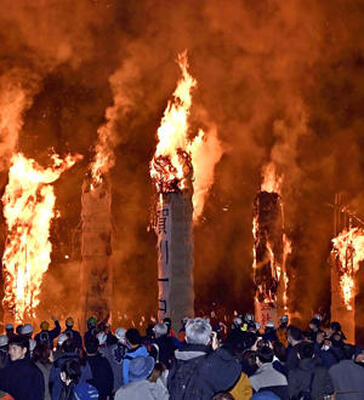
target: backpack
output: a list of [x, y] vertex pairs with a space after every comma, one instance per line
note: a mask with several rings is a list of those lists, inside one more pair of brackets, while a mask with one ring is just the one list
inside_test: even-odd
[[187, 361], [178, 360], [174, 360], [168, 376], [168, 388], [171, 400], [199, 400], [203, 398], [203, 387], [204, 383], [199, 379], [199, 370], [207, 355], [203, 355]]
[[80, 383], [75, 386], [73, 394], [74, 398], [74, 400], [98, 400], [99, 396], [97, 389], [93, 386], [87, 383]]
[[300, 393], [292, 399], [295, 400], [313, 400], [312, 394], [311, 396], [313, 382], [315, 374], [313, 371], [311, 374], [310, 380], [310, 384], [308, 388], [304, 390], [300, 391]]

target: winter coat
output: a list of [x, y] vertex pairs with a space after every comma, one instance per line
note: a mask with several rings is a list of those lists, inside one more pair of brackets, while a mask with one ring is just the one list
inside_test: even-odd
[[113, 391], [113, 373], [110, 365], [106, 358], [99, 354], [91, 356], [87, 356], [86, 359], [90, 366], [92, 374], [92, 381], [89, 382], [98, 390], [99, 394], [99, 400], [106, 400], [107, 396], [111, 396]]
[[0, 389], [10, 394], [16, 400], [44, 400], [45, 387], [43, 375], [37, 366], [33, 362], [25, 358], [14, 362], [10, 362], [7, 367], [0, 371]]
[[251, 399], [252, 400], [281, 400], [281, 398], [277, 396], [277, 395], [270, 391], [265, 391], [265, 390], [255, 394]]
[[4, 368], [9, 364], [10, 360], [8, 352], [8, 350], [7, 346], [4, 346], [0, 348], [0, 370]]
[[79, 332], [70, 328], [67, 328], [63, 333], [67, 335], [76, 345], [78, 349], [82, 349], [82, 338]]
[[98, 392], [96, 388], [91, 385], [87, 383], [80, 383], [76, 384], [74, 383], [69, 384], [67, 387], [64, 383], [61, 389], [60, 400], [98, 400], [99, 398]]
[[242, 372], [238, 381], [234, 387], [230, 391], [231, 395], [233, 396], [235, 400], [250, 400], [253, 392], [249, 379], [247, 375], [243, 373]]
[[239, 363], [228, 350], [222, 347], [214, 351], [208, 346], [187, 344], [181, 349], [175, 351], [175, 358], [168, 376], [168, 386], [171, 400], [181, 399], [186, 400], [210, 400], [213, 395], [220, 392], [228, 390], [236, 383], [240, 376], [241, 372], [241, 367]]
[[114, 384], [114, 390], [115, 392], [122, 386], [123, 382], [123, 363], [125, 355], [128, 349], [129, 348], [121, 343], [116, 344], [109, 347], [109, 354], [107, 358], [110, 363], [113, 372]]
[[[343, 360], [330, 368], [329, 373], [331, 377], [334, 384], [335, 390], [337, 392], [336, 396], [336, 400], [351, 400], [364, 399], [364, 367], [358, 364], [351, 360]], [[347, 392], [346, 394], [343, 392]]]
[[286, 378], [283, 374], [279, 372], [274, 368], [273, 363], [265, 363], [259, 367], [257, 371], [249, 378], [254, 392], [258, 392], [264, 390], [271, 391], [276, 394], [284, 400], [288, 398], [288, 383]]
[[[61, 368], [64, 362], [68, 360], [73, 359], [80, 361], [79, 355], [75, 353], [63, 353], [54, 363], [51, 369], [49, 381], [49, 385], [51, 394], [51, 400], [59, 400], [62, 388], [62, 382], [60, 376]], [[92, 373], [90, 367], [88, 363], [81, 363], [81, 374], [80, 383], [84, 383], [92, 379]]]
[[36, 365], [42, 373], [43, 375], [45, 386], [45, 400], [51, 400], [51, 397], [49, 389], [49, 378], [52, 365], [51, 363], [44, 364], [38, 361], [35, 363]]
[[319, 364], [317, 360], [312, 358], [310, 359], [304, 359], [300, 360], [297, 368], [289, 371], [288, 378], [288, 388], [290, 397], [297, 396], [300, 392], [305, 391], [309, 392], [312, 377], [313, 377], [311, 395], [314, 400], [321, 400], [324, 395], [330, 395], [334, 393], [334, 387], [330, 376], [326, 368]]
[[296, 344], [298, 345], [293, 346], [290, 345], [287, 349], [286, 354], [286, 359], [285, 366], [287, 371], [288, 371], [297, 367], [298, 365], [299, 360], [298, 355], [298, 346], [300, 344]]
[[328, 369], [340, 361], [340, 360], [336, 352], [331, 348], [327, 350], [323, 350], [320, 346], [320, 345], [316, 343], [315, 346], [315, 354], [321, 361], [323, 366]]
[[167, 335], [163, 335], [152, 342], [150, 354], [156, 361], [162, 363], [165, 367], [170, 368], [171, 362], [174, 357], [174, 352], [177, 348], [174, 342], [173, 338]]
[[60, 325], [58, 321], [55, 321], [55, 328], [52, 330], [45, 330], [40, 332], [35, 336], [35, 340], [37, 344], [42, 343], [46, 343], [48, 346], [53, 347], [53, 343], [55, 338], [56, 338], [60, 335], [61, 331], [61, 329]]
[[129, 383], [129, 370], [130, 360], [136, 357], [137, 357], [141, 356], [146, 357], [149, 355], [146, 347], [142, 345], [134, 349], [129, 350], [125, 355], [123, 364], [122, 369], [123, 367], [123, 383], [124, 385], [128, 383]]
[[128, 384], [123, 386], [117, 391], [115, 396], [115, 400], [168, 400], [169, 398], [168, 390], [166, 388], [159, 380], [156, 382], [150, 382], [147, 380], [141, 380], [143, 381], [132, 382]]

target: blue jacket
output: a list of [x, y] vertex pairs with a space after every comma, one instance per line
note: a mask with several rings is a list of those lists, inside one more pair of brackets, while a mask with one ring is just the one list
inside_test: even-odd
[[27, 358], [19, 360], [13, 362], [9, 362], [8, 366], [0, 371], [0, 389], [10, 394], [16, 400], [44, 400], [45, 390], [44, 378], [42, 373], [34, 363]]
[[58, 337], [61, 333], [61, 329], [60, 325], [58, 321], [55, 321], [55, 328], [52, 330], [45, 330], [38, 333], [35, 337], [37, 344], [41, 343], [45, 343], [49, 346], [53, 347], [53, 343], [54, 339]]
[[125, 357], [123, 363], [123, 383], [124, 385], [128, 383], [129, 383], [129, 371], [130, 359], [140, 356], [142, 356], [147, 357], [149, 354], [146, 347], [142, 345], [135, 349], [129, 350], [125, 355]]
[[[50, 372], [49, 383], [50, 391], [52, 400], [59, 400], [61, 393], [63, 385], [60, 376], [61, 368], [63, 364], [66, 360], [73, 359], [80, 361], [79, 355], [75, 353], [64, 353], [55, 361], [52, 367]], [[81, 374], [80, 383], [85, 383], [92, 379], [92, 373], [90, 367], [88, 363], [83, 364], [83, 366], [81, 362]]]

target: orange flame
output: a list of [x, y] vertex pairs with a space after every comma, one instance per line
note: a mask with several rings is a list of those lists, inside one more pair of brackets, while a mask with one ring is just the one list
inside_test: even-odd
[[189, 124], [188, 120], [192, 103], [192, 89], [197, 86], [197, 81], [189, 74], [187, 53], [186, 51], [178, 55], [178, 62], [182, 75], [173, 94], [173, 98], [169, 101], [157, 133], [158, 142], [154, 156], [150, 164], [150, 175], [156, 186], [158, 192], [165, 193], [188, 189], [192, 182], [193, 190], [194, 220], [202, 213], [206, 195], [213, 182], [214, 168], [216, 163], [220, 160], [222, 153], [221, 145], [217, 137], [216, 127], [212, 127], [206, 134], [201, 128], [194, 138], [189, 138]]
[[4, 305], [14, 314], [16, 321], [23, 321], [25, 317], [34, 317], [36, 308], [39, 303], [39, 296], [42, 277], [48, 268], [52, 246], [49, 240], [49, 234], [51, 221], [55, 216], [55, 195], [51, 183], [57, 180], [64, 171], [72, 167], [81, 157], [68, 155], [63, 161], [57, 154], [52, 156], [53, 165], [45, 170], [35, 160], [26, 158], [23, 154], [19, 153], [12, 156], [9, 174], [9, 181], [6, 187], [2, 200], [4, 207], [3, 211], [6, 220], [8, 233], [3, 256], [3, 262], [5, 269], [5, 286]]
[[360, 262], [364, 260], [364, 229], [358, 228], [344, 229], [337, 237], [332, 240], [333, 244], [333, 252], [339, 262], [340, 283], [343, 297], [347, 310], [352, 310], [352, 306], [351, 304], [355, 296], [355, 275], [359, 270], [360, 266]]
[[283, 177], [282, 176], [278, 176], [276, 173], [275, 165], [271, 162], [265, 166], [263, 174], [263, 181], [261, 185], [261, 191], [265, 191], [271, 193], [275, 193], [279, 194], [281, 193], [281, 189]]

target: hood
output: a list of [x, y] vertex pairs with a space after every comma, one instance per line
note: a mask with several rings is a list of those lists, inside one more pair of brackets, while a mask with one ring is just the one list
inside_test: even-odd
[[129, 350], [126, 354], [128, 354], [126, 355], [133, 358], [136, 357], [141, 356], [146, 357], [149, 355], [146, 347], [142, 345], [134, 349]]
[[181, 349], [177, 349], [175, 352], [175, 356], [177, 360], [186, 361], [199, 357], [206, 355], [211, 351], [209, 346], [199, 345], [188, 345], [188, 344]]

